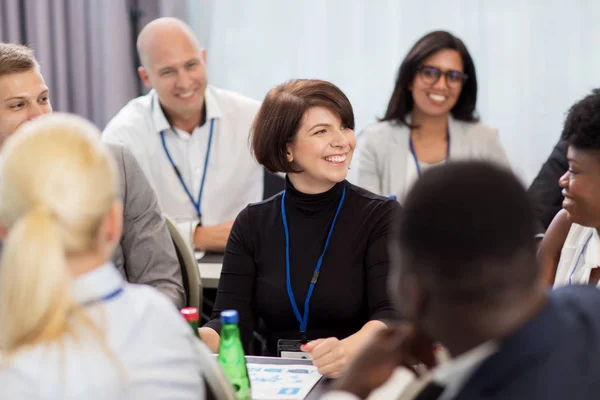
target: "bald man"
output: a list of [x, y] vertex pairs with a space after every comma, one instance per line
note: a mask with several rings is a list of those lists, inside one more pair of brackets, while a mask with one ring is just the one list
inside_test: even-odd
[[137, 47], [141, 63], [137, 73], [151, 92], [129, 102], [108, 124], [103, 133], [103, 141], [122, 143], [132, 151], [158, 195], [159, 202], [164, 212], [175, 220], [180, 230], [194, 248], [207, 251], [223, 251], [234, 219], [247, 204], [261, 200], [263, 192], [263, 170], [253, 158], [248, 146], [248, 137], [251, 124], [260, 104], [239, 94], [207, 85], [206, 53], [189, 27], [181, 21], [173, 18], [160, 18], [147, 24], [138, 36]]

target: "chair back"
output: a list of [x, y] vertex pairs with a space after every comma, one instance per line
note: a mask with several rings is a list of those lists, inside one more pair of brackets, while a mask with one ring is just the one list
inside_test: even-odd
[[235, 392], [233, 388], [219, 364], [215, 355], [211, 353], [209, 349], [202, 342], [198, 341], [198, 347], [199, 359], [206, 389], [206, 398], [209, 400], [236, 400]]
[[198, 264], [196, 259], [194, 253], [182, 236], [174, 221], [165, 215], [167, 226], [175, 248], [181, 269], [184, 288], [186, 295], [186, 305], [189, 307], [197, 307], [201, 316], [202, 310], [202, 284], [199, 272]]

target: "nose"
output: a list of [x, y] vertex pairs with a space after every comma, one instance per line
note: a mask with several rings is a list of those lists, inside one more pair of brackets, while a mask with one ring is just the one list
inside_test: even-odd
[[561, 188], [567, 188], [569, 183], [569, 171], [566, 171], [559, 179], [558, 183]]
[[435, 88], [441, 90], [446, 90], [448, 89], [447, 80], [445, 73], [442, 73], [440, 77], [437, 81], [433, 86]]
[[178, 88], [188, 89], [191, 85], [192, 80], [186, 71], [180, 71], [177, 78], [176, 84]]
[[32, 120], [44, 114], [45, 114], [45, 110], [43, 106], [37, 103], [35, 103], [29, 108], [28, 119], [28, 120]]
[[332, 138], [331, 145], [332, 147], [341, 148], [345, 148], [349, 146], [350, 141], [348, 135], [347, 136], [348, 131], [346, 130], [338, 129], [334, 129], [334, 134]]

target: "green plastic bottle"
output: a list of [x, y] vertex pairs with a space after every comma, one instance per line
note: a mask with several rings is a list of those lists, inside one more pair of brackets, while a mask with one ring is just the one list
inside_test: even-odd
[[219, 349], [218, 361], [233, 387], [236, 394], [236, 399], [241, 400], [247, 400], [251, 399], [251, 390], [250, 381], [247, 370], [244, 352], [240, 337], [238, 325], [239, 319], [238, 312], [234, 310], [225, 310], [221, 312], [221, 337]]

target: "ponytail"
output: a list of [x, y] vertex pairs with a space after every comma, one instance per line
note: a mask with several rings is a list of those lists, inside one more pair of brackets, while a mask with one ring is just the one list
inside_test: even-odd
[[72, 297], [71, 288], [72, 277], [68, 267], [65, 251], [61, 239], [59, 226], [50, 209], [45, 206], [36, 206], [16, 222], [12, 227], [3, 248], [0, 264], [0, 336], [0, 348], [5, 354], [9, 354], [21, 347], [45, 341], [51, 341], [61, 337], [69, 330], [67, 320], [70, 312], [76, 303]]

